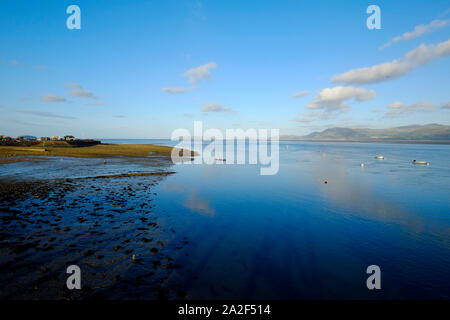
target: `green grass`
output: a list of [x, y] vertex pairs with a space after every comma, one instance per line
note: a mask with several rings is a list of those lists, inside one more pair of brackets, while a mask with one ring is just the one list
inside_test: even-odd
[[[172, 147], [146, 144], [100, 144], [91, 146], [75, 147], [64, 145], [45, 144], [45, 149], [42, 145], [24, 146], [0, 146], [0, 163], [14, 161], [10, 157], [21, 156], [36, 156], [40, 155], [47, 156], [61, 156], [87, 158], [99, 158], [119, 156], [138, 157], [143, 157], [151, 154], [153, 155], [170, 156], [174, 148]], [[191, 156], [195, 155], [195, 152], [190, 151]], [[180, 153], [182, 149], [178, 149]]]

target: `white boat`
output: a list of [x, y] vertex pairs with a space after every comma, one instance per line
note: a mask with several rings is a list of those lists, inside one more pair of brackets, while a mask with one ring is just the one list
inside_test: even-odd
[[383, 160], [386, 158], [383, 156], [379, 155], [374, 158], [378, 159]]
[[429, 165], [429, 163], [425, 161], [421, 161], [413, 160], [413, 164], [424, 165]]

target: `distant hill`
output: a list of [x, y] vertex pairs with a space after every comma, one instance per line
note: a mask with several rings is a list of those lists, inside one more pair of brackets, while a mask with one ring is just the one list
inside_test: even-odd
[[450, 143], [450, 126], [435, 124], [429, 124], [425, 125], [414, 125], [382, 129], [352, 128], [330, 128], [320, 132], [314, 132], [305, 136], [280, 136], [281, 140], [293, 140], [316, 141], [343, 141], [366, 142], [427, 142]]

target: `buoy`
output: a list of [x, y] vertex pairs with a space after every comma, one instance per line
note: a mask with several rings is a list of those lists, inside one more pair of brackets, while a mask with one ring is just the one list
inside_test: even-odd
[[361, 162], [361, 166], [363, 169], [365, 165], [362, 163]]
[[287, 144], [286, 146], [286, 150], [289, 150], [289, 146]]
[[135, 261], [136, 260], [136, 256], [134, 253], [132, 256], [132, 260]]
[[329, 182], [326, 180], [323, 182], [326, 184]]
[[104, 164], [107, 164], [107, 162], [108, 161], [104, 160]]

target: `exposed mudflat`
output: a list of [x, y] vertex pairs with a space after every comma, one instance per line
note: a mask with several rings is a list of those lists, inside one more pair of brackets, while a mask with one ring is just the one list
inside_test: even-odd
[[[165, 225], [164, 210], [155, 213], [153, 202], [156, 196], [153, 187], [165, 178], [165, 172], [153, 174], [134, 173], [88, 177], [49, 179], [22, 179], [0, 178], [0, 299], [134, 299], [138, 298], [153, 299], [165, 299], [184, 298], [186, 294], [171, 275], [182, 267], [176, 263], [178, 253], [188, 241], [178, 236], [173, 228]], [[67, 267], [74, 264], [81, 268], [82, 280], [82, 290], [70, 290], [66, 289]]]

